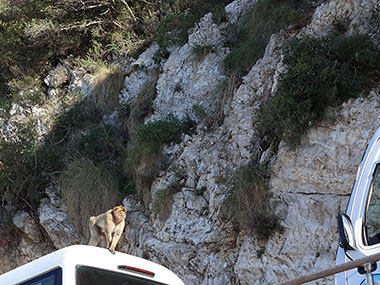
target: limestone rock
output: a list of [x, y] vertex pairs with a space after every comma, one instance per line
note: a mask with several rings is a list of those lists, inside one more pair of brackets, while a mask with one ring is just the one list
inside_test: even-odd
[[225, 7], [225, 12], [226, 10], [228, 20], [233, 23], [234, 23], [246, 12], [249, 7], [253, 5], [256, 1], [257, 0], [251, 1], [253, 0], [236, 0], [232, 2]]
[[44, 81], [46, 85], [50, 88], [58, 88], [62, 86], [63, 84], [68, 83], [69, 79], [69, 73], [65, 65], [62, 64], [58, 64], [56, 68], [50, 72], [49, 73], [45, 78]]
[[[275, 156], [272, 148], [262, 152], [255, 141], [257, 132], [255, 128], [257, 111], [263, 103], [276, 92], [279, 77], [285, 70], [281, 48], [289, 37], [322, 36], [330, 31], [335, 20], [346, 21], [348, 34], [358, 27], [358, 32], [368, 32], [375, 38], [379, 35], [373, 24], [373, 18], [380, 8], [377, 0], [330, 0], [318, 6], [309, 24], [300, 31], [283, 31], [271, 37], [264, 55], [251, 69], [231, 94], [224, 107], [225, 116], [222, 125], [210, 130], [201, 121], [193, 134], [185, 136], [182, 142], [174, 146], [169, 146], [164, 149], [170, 163], [153, 183], [150, 190], [154, 194], [176, 182], [179, 188], [166, 205], [170, 213], [165, 221], [160, 220], [151, 203], [147, 210], [135, 196], [128, 196], [122, 201], [127, 210], [127, 222], [123, 238], [119, 245], [119, 250], [155, 261], [174, 271], [188, 284], [273, 284], [304, 273], [329, 267], [334, 264], [338, 238], [336, 226], [336, 214], [344, 211], [359, 164], [367, 143], [380, 123], [379, 90], [373, 90], [368, 97], [351, 100], [330, 111], [335, 120], [322, 122], [304, 134], [298, 147], [294, 150], [281, 143]], [[145, 84], [152, 79], [155, 68], [162, 69], [156, 85], [157, 96], [153, 103], [154, 113], [148, 120], [152, 120], [172, 114], [182, 119], [188, 115], [196, 119], [193, 109], [196, 105], [210, 115], [215, 110], [218, 97], [218, 85], [226, 79], [222, 61], [231, 50], [224, 47], [222, 28], [213, 23], [211, 14], [206, 14], [192, 30], [187, 43], [182, 46], [172, 47], [169, 59], [158, 64], [153, 59], [158, 47], [154, 44], [135, 61], [131, 63], [131, 73], [126, 77], [124, 88], [119, 98], [122, 104], [132, 104]], [[257, 153], [263, 161], [270, 161], [272, 170], [269, 186], [272, 196], [271, 205], [280, 219], [283, 230], [266, 241], [261, 241], [235, 226], [226, 216], [223, 204], [232, 189], [228, 183], [232, 173], [241, 166], [248, 164]], [[65, 206], [56, 194], [58, 189], [48, 188], [47, 197], [42, 200], [38, 212], [41, 223], [57, 248], [82, 241], [68, 221]], [[67, 92], [91, 93], [93, 77], [71, 73]], [[226, 6], [228, 21], [235, 22], [255, 1], [249, 0], [237, 0]], [[22, 220], [30, 220], [25, 213], [20, 213], [14, 219], [15, 224], [35, 243], [39, 238], [31, 223], [23, 224]], [[53, 81], [49, 79], [47, 84], [56, 90], [67, 83], [65, 79]], [[36, 249], [23, 240], [24, 255], [30, 257]], [[12, 134], [11, 121], [2, 121], [3, 133]], [[12, 109], [13, 117], [28, 112], [15, 105]], [[198, 57], [195, 51], [199, 48], [210, 48], [203, 57]], [[316, 284], [333, 284], [333, 276], [329, 278]], [[113, 114], [104, 120], [112, 122], [117, 114]]]
[[[45, 244], [46, 241], [41, 232], [35, 220], [27, 212], [23, 211], [19, 211], [14, 215], [12, 220], [15, 227], [17, 227], [20, 232], [17, 246], [18, 250], [16, 255], [14, 251], [3, 255], [2, 262], [0, 262], [0, 271], [4, 272], [21, 265], [29, 261], [33, 260], [42, 256], [52, 251], [53, 249], [49, 244]], [[0, 248], [0, 253], [7, 248]]]
[[13, 224], [20, 230], [32, 241], [36, 243], [42, 241], [42, 235], [38, 228], [38, 226], [34, 219], [27, 213], [23, 211], [19, 211], [14, 217], [13, 215]]
[[56, 188], [52, 185], [47, 189], [46, 193], [48, 194], [49, 198], [45, 198], [41, 200], [40, 206], [38, 210], [40, 222], [45, 229], [53, 243], [56, 248], [59, 249], [70, 245], [80, 243], [80, 237], [73, 226], [70, 222], [68, 218], [67, 210], [61, 199], [57, 196], [57, 192]]
[[150, 47], [139, 56], [139, 58], [131, 63], [132, 68], [133, 68], [129, 75], [126, 76], [124, 82], [124, 87], [121, 91], [119, 98], [119, 102], [122, 104], [126, 104], [133, 105], [137, 97], [146, 85], [148, 83], [154, 79], [155, 75], [155, 71], [154, 70], [158, 67], [154, 60], [155, 55], [159, 48], [157, 43], [154, 42]]
[[172, 114], [181, 119], [189, 115], [193, 115], [192, 111], [195, 105], [206, 113], [212, 113], [215, 109], [215, 102], [217, 99], [218, 87], [225, 78], [223, 67], [223, 60], [226, 55], [226, 49], [222, 48], [208, 53], [203, 60], [199, 61], [196, 59], [195, 52], [190, 45], [186, 44], [184, 46], [173, 51], [163, 67], [163, 73], [157, 81], [157, 96], [154, 102], [154, 106], [155, 113], [151, 118], [161, 118], [166, 116]]

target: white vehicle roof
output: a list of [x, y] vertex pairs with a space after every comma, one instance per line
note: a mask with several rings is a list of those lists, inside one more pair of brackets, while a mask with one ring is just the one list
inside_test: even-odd
[[[0, 284], [18, 284], [40, 275], [59, 267], [62, 267], [63, 285], [75, 285], [75, 269], [77, 265], [84, 265], [103, 269], [126, 274], [166, 284], [180, 285], [185, 284], [175, 274], [168, 269], [156, 263], [134, 256], [119, 252], [113, 254], [108, 250], [103, 248], [85, 245], [74, 245], [56, 251], [35, 260], [10, 271], [0, 276]], [[147, 277], [135, 272], [122, 270], [118, 269], [118, 266], [127, 266], [154, 273], [154, 277], [151, 276]]]

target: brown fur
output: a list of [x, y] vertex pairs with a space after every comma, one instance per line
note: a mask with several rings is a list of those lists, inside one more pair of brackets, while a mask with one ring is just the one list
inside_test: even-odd
[[107, 248], [115, 255], [115, 248], [125, 227], [126, 209], [122, 206], [116, 206], [116, 207], [105, 212], [97, 216], [90, 217], [90, 222], [89, 224], [91, 236], [89, 243], [89, 245], [96, 246], [100, 244], [101, 247]]

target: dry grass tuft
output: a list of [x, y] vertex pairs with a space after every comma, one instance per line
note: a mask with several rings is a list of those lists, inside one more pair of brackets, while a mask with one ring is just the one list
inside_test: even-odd
[[88, 237], [88, 224], [90, 216], [97, 215], [115, 206], [119, 199], [119, 189], [117, 179], [104, 167], [95, 164], [90, 160], [86, 158], [82, 158], [71, 161], [61, 175], [61, 192], [68, 209], [69, 218], [74, 224], [79, 232], [86, 237]]

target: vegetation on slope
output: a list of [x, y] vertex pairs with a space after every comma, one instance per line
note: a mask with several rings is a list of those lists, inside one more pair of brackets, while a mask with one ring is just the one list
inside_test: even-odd
[[305, 25], [310, 13], [309, 1], [285, 0], [258, 0], [244, 16], [239, 24], [230, 25], [227, 30], [230, 35], [230, 39], [226, 44], [234, 49], [225, 59], [225, 66], [227, 73], [240, 77], [246, 74], [249, 70], [264, 53], [266, 47], [272, 34], [276, 33], [292, 24]]
[[290, 41], [284, 51], [284, 64], [288, 65], [287, 71], [281, 75], [277, 92], [259, 112], [259, 125], [262, 136], [267, 136], [278, 141], [284, 140], [291, 146], [296, 146], [304, 132], [318, 121], [324, 118], [325, 110], [329, 107], [337, 106], [350, 98], [356, 98], [371, 87], [375, 78], [379, 78], [378, 67], [380, 63], [380, 50], [368, 35], [347, 35], [334, 33], [330, 35], [320, 38], [307, 37]]
[[[62, 193], [68, 204], [70, 214], [79, 229], [84, 228], [86, 221], [75, 217], [87, 217], [117, 202], [122, 192], [135, 191], [146, 205], [151, 201], [150, 185], [160, 170], [164, 167], [163, 146], [179, 142], [182, 134], [191, 130], [192, 121], [180, 121], [173, 117], [143, 124], [144, 117], [151, 112], [158, 74], [141, 92], [134, 106], [118, 106], [117, 97], [126, 74], [103, 62], [111, 54], [137, 55], [153, 38], [157, 40], [163, 52], [169, 45], [185, 43], [189, 28], [206, 12], [214, 10], [214, 20], [224, 19], [220, 8], [231, 1], [172, 0], [158, 1], [135, 0], [131, 1], [96, 0], [83, 1], [69, 0], [20, 0], [16, 1], [0, 0], [0, 106], [9, 110], [10, 102], [16, 102], [26, 108], [46, 101], [45, 87], [41, 80], [50, 68], [72, 53], [80, 67], [92, 72], [96, 79], [96, 87], [91, 98], [81, 99], [55, 116], [51, 133], [45, 137], [43, 143], [38, 140], [33, 123], [15, 125], [16, 132], [11, 140], [0, 137], [0, 195], [3, 203], [21, 200], [32, 206], [38, 202], [46, 186], [54, 179], [60, 178]], [[284, 62], [289, 69], [280, 77], [278, 91], [259, 112], [259, 128], [262, 137], [277, 142], [284, 140], [293, 145], [297, 144], [303, 132], [324, 117], [325, 108], [338, 105], [350, 98], [357, 97], [371, 85], [374, 78], [378, 78], [379, 50], [367, 35], [352, 35], [334, 34], [323, 38], [305, 38], [291, 41], [284, 50]], [[263, 54], [271, 35], [293, 24], [304, 25], [307, 21], [309, 9], [306, 1], [280, 0], [258, 0], [239, 25], [231, 25], [226, 29], [230, 37], [227, 43], [233, 50], [225, 60], [225, 69], [232, 76], [221, 92], [221, 104], [216, 115], [219, 125], [224, 120], [220, 114], [236, 83], [235, 79], [244, 76]], [[233, 177], [231, 196], [225, 201], [231, 216], [241, 228], [249, 230], [263, 240], [282, 228], [270, 205], [268, 189], [269, 169], [267, 165], [253, 163], [238, 170]], [[160, 189], [154, 198], [154, 208], [163, 220], [171, 213], [159, 206], [168, 202], [179, 189], [175, 183], [166, 189]], [[123, 120], [128, 131], [102, 123], [103, 117], [117, 106]], [[200, 59], [213, 47], [201, 47], [194, 51]], [[79, 205], [84, 201], [89, 201], [86, 209]], [[110, 196], [110, 200], [102, 201], [103, 196]], [[198, 116], [205, 116], [198, 107]]]
[[4, 101], [9, 95], [8, 82], [13, 79], [22, 79], [26, 74], [38, 78], [42, 76], [62, 59], [71, 54], [75, 56], [96, 55], [99, 59], [103, 59], [114, 52], [131, 55], [140, 52], [140, 48], [144, 48], [144, 42], [149, 42], [155, 39], [163, 46], [186, 39], [188, 30], [202, 15], [216, 7], [222, 7], [230, 1], [172, 0], [154, 1], [136, 0], [131, 1], [97, 0], [80, 1], [74, 0], [20, 0], [16, 1], [0, 0], [0, 101]]

